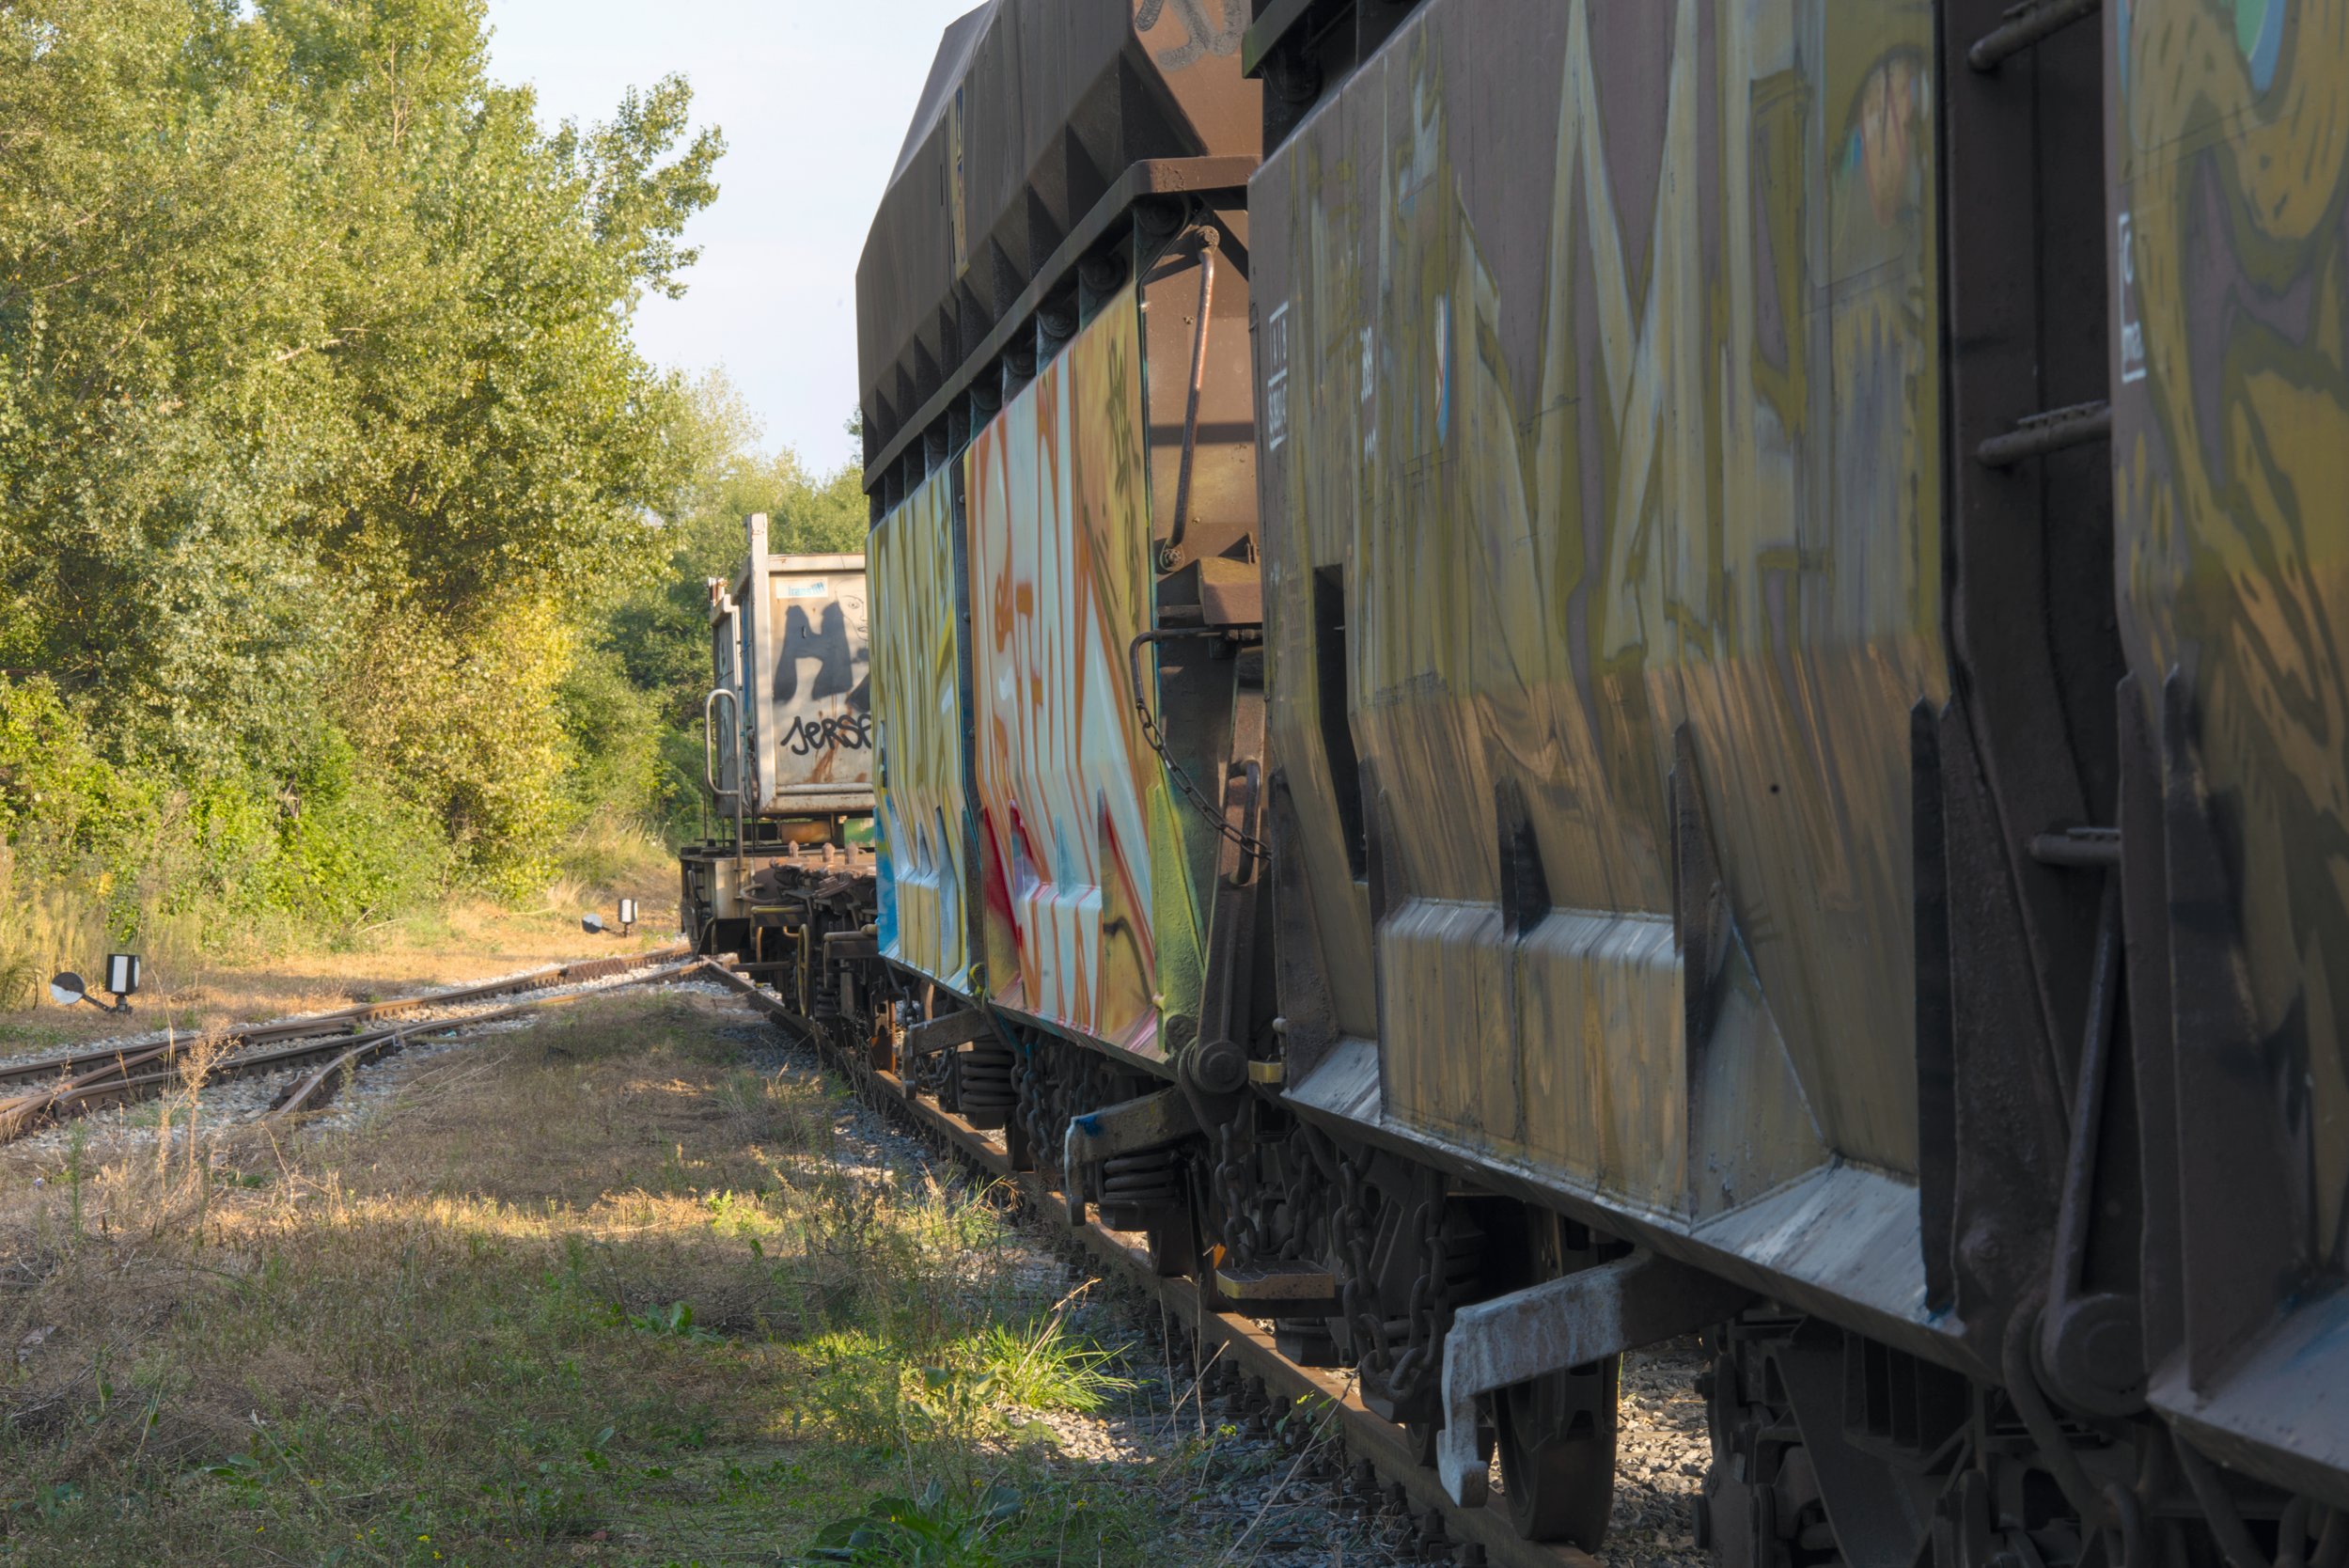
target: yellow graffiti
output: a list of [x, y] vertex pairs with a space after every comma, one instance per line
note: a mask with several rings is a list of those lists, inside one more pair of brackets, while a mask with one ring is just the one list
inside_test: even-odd
[[2349, 1163], [2349, 356], [2342, 333], [2349, 256], [2341, 212], [2349, 192], [2349, 5], [2244, 0], [2231, 10], [2184, 0], [2137, 1], [2115, 21], [2120, 102], [2120, 330], [2136, 329], [2116, 401], [2115, 540], [2123, 640], [2149, 701], [2174, 667], [2193, 680], [2200, 755], [2214, 804], [2240, 848], [2240, 911], [2258, 1023], [2271, 1037], [2306, 1055], [2318, 1249], [2338, 1251]]
[[986, 861], [983, 912], [990, 989], [1005, 1005], [1135, 1051], [1155, 1050], [1157, 1035], [1151, 812], [1164, 777], [1139, 729], [1128, 693], [1127, 647], [1149, 624], [1149, 493], [1143, 467], [1138, 321], [1131, 290], [1113, 302], [976, 437], [966, 457], [978, 798]]
[[[1317, 121], [1283, 155], [1290, 231], [1288, 515], [1304, 537], [1273, 552], [1277, 750], [1303, 804], [1331, 789], [1317, 707], [1337, 698], [1291, 676], [1311, 666], [1308, 572], [1342, 562], [1352, 722], [1369, 793], [1388, 815], [1403, 909], [1377, 935], [1376, 1019], [1392, 1108], [1465, 1137], [1540, 1151], [1627, 1199], [1682, 1203], [1678, 1144], [1635, 1168], [1604, 1153], [1684, 1114], [1673, 950], [1668, 788], [1676, 728], [1688, 726], [1738, 930], [1793, 1068], [1794, 1111], [1849, 1156], [1900, 1170], [1914, 1162], [1914, 1090], [1905, 1040], [1911, 1017], [1908, 709], [1944, 695], [1929, 8], [1679, 2], [1661, 11], [1561, 5], [1537, 45], [1558, 63], [1553, 121], [1485, 103], [1450, 69], [1478, 57], [1479, 7], [1425, 9], [1345, 90], [1372, 110]], [[1498, 795], [1522, 799], [1553, 907], [1605, 917], [1526, 941], [1472, 997], [1455, 980], [1500, 963]], [[1333, 829], [1308, 808], [1304, 843], [1338, 991], [1372, 965]], [[1655, 75], [1627, 83], [1602, 33], [1652, 18], [1666, 45]], [[1467, 195], [1493, 142], [1511, 162], [1508, 203]], [[1624, 189], [1618, 155], [1645, 139], [1652, 163]], [[1521, 262], [1528, 229], [1543, 259], [1529, 294]], [[1529, 200], [1547, 220], [1492, 234]], [[1464, 133], [1473, 115], [1500, 120], [1473, 149]], [[1518, 173], [1547, 141], [1546, 181]], [[1352, 162], [1376, 151], [1374, 181]]]
[[932, 474], [872, 532], [869, 554], [873, 582], [873, 706], [882, 780], [876, 793], [885, 873], [881, 879], [883, 954], [958, 990], [969, 989], [970, 849], [964, 785], [960, 661], [955, 618], [952, 472], [944, 468]]

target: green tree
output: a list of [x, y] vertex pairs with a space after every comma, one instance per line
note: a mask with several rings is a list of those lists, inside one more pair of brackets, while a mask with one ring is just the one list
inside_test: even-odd
[[[828, 475], [812, 472], [791, 447], [765, 450], [757, 422], [723, 373], [713, 373], [690, 388], [694, 425], [704, 459], [700, 473], [661, 529], [668, 561], [657, 579], [618, 600], [603, 620], [597, 648], [646, 704], [650, 717], [628, 729], [633, 742], [664, 760], [626, 775], [656, 780], [656, 794], [644, 805], [681, 831], [693, 823], [701, 767], [702, 703], [713, 681], [709, 581], [735, 582], [747, 557], [746, 518], [760, 511], [769, 515], [769, 548], [775, 553], [862, 553], [869, 510], [856, 469], [847, 465]], [[601, 701], [608, 712], [616, 695], [608, 686]]]
[[[571, 722], [609, 606], [656, 580], [671, 549], [658, 520], [691, 510], [719, 453], [684, 382], [648, 365], [630, 340], [631, 309], [644, 291], [681, 290], [687, 220], [714, 197], [720, 134], [692, 128], [690, 90], [675, 78], [626, 97], [606, 124], [541, 127], [530, 94], [488, 80], [483, 0], [18, 0], [0, 8], [0, 668], [37, 678], [90, 757], [189, 803], [190, 822], [262, 823], [274, 841], [231, 857], [253, 886], [290, 898], [273, 855], [314, 866], [322, 820], [382, 835], [431, 833], [467, 873], [510, 886], [534, 876], [584, 802], [630, 788], [579, 782], [630, 730]], [[390, 886], [356, 863], [318, 872]], [[12, 841], [41, 825], [12, 813]]]

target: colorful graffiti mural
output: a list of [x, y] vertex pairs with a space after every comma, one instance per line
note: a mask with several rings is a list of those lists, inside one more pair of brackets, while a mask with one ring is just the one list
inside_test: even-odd
[[997, 1004], [1138, 1053], [1156, 1051], [1159, 1026], [1151, 821], [1164, 813], [1165, 776], [1133, 713], [1127, 657], [1133, 638], [1151, 625], [1150, 539], [1136, 308], [1131, 288], [1113, 300], [972, 442], [966, 460], [968, 567], [973, 627], [974, 758], [984, 882], [983, 922], [987, 988]]
[[[1840, 1153], [1886, 1170], [1914, 1169], [1908, 710], [1948, 690], [1942, 651], [1931, 12], [1926, 6], [1496, 4], [1424, 9], [1363, 71], [1384, 89], [1353, 88], [1288, 144], [1255, 184], [1261, 368], [1279, 367], [1286, 419], [1267, 435], [1268, 492], [1284, 502], [1268, 529], [1278, 757], [1298, 797], [1325, 966], [1348, 1031], [1379, 1036], [1387, 1112], [1469, 1143], [1545, 1162], [1626, 1201], [1687, 1213], [1745, 1200]], [[1700, 796], [1728, 902], [1720, 973], [1686, 977], [1675, 941], [1671, 794], [1676, 765]], [[1336, 621], [1372, 839], [1370, 878], [1349, 867], [1321, 704], [1348, 698], [1305, 679]], [[1502, 905], [1503, 878], [1543, 892], [1527, 930]], [[1683, 1039], [1689, 986], [1711, 995], [1708, 1039]], [[1309, 596], [1338, 574], [1343, 616], [1314, 613]], [[1475, 41], [1499, 29], [1517, 41], [1502, 64]]]
[[959, 991], [970, 990], [973, 838], [967, 803], [955, 564], [954, 467], [937, 470], [874, 528], [868, 549], [874, 589], [873, 707], [881, 779], [875, 797], [881, 850], [879, 933], [883, 955]]
[[2300, 1107], [2309, 1193], [2304, 1255], [2349, 1262], [2349, 6], [2274, 0], [2137, 0], [2107, 12], [2114, 83], [2108, 153], [2114, 164], [2114, 479], [2116, 572], [2123, 640], [2157, 734], [2164, 682], [2174, 669], [2190, 687], [2199, 759], [2211, 811], [2232, 847], [2244, 951], [2263, 1057], [2279, 1072], [2279, 1093]]

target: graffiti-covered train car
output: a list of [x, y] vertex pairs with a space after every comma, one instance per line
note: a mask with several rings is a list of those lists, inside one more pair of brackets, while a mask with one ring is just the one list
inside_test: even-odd
[[1501, 1508], [1525, 1536], [1597, 1546], [1609, 1520], [1620, 1355], [1673, 1335], [1702, 1334], [1713, 1451], [1697, 1533], [1733, 1568], [2325, 1563], [2349, 1551], [2349, 3], [2297, 0], [994, 0], [948, 31], [859, 268], [880, 883], [859, 1022], [885, 1061], [1231, 1309], [1264, 1319], [1292, 1359], [1346, 1368], [1461, 1505]]
[[745, 563], [736, 578], [708, 581], [713, 683], [703, 702], [705, 833], [681, 852], [681, 930], [702, 951], [747, 951], [763, 963], [770, 935], [791, 924], [791, 908], [779, 890], [796, 883], [799, 861], [861, 866], [861, 903], [871, 903], [872, 835], [871, 653], [866, 562], [862, 555], [771, 554], [766, 514], [747, 518]]
[[[1142, 1073], [1163, 1070], [1208, 1027], [1237, 1061], [1234, 1027], [1203, 1020], [1228, 771], [1251, 764], [1261, 683], [1245, 184], [1261, 135], [1256, 92], [1229, 49], [1186, 42], [1187, 10], [1036, 2], [981, 7], [948, 34], [859, 271], [868, 446], [874, 483], [879, 818], [885, 871], [879, 940], [889, 961], [1052, 1038], [1092, 1045]], [[985, 1052], [957, 1070], [1001, 1093], [1005, 1057]]]

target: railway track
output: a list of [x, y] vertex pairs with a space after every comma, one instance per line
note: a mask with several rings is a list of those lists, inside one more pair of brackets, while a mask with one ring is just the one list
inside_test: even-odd
[[796, 1014], [781, 998], [728, 965], [711, 960], [706, 973], [748, 999], [795, 1037], [815, 1046], [884, 1113], [929, 1135], [974, 1168], [1015, 1190], [1035, 1220], [1062, 1234], [1141, 1293], [1157, 1297], [1172, 1323], [1182, 1324], [1196, 1339], [1194, 1365], [1233, 1367], [1247, 1394], [1292, 1402], [1308, 1396], [1326, 1403], [1342, 1433], [1357, 1495], [1368, 1481], [1390, 1505], [1398, 1502], [1410, 1513], [1433, 1560], [1519, 1568], [1598, 1568], [1598, 1559], [1574, 1546], [1529, 1542], [1519, 1537], [1498, 1497], [1473, 1509], [1451, 1502], [1433, 1468], [1419, 1462], [1412, 1436], [1364, 1405], [1345, 1371], [1304, 1366], [1280, 1353], [1263, 1324], [1219, 1309], [1191, 1278], [1159, 1277], [1142, 1237], [1109, 1231], [1093, 1219], [1071, 1224], [1066, 1200], [1041, 1171], [1014, 1169], [1003, 1138], [946, 1109], [892, 1072], [873, 1067]]
[[452, 1017], [437, 1016], [369, 1029], [367, 1024], [626, 974], [634, 985], [679, 978], [708, 964], [679, 947], [545, 968], [509, 979], [289, 1019], [234, 1026], [224, 1031], [77, 1053], [70, 1056], [0, 1066], [0, 1086], [23, 1086], [0, 1100], [0, 1142], [15, 1138], [61, 1119], [158, 1095], [182, 1085], [187, 1062], [199, 1048], [208, 1053], [206, 1081], [260, 1076], [306, 1066], [315, 1068], [274, 1105], [270, 1115], [281, 1118], [320, 1107], [358, 1067], [399, 1051], [409, 1042], [502, 1020], [600, 993], [563, 993]]

